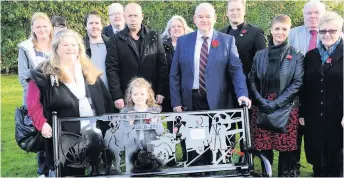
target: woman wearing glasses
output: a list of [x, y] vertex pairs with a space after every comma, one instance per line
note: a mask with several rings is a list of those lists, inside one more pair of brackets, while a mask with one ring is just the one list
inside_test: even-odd
[[343, 18], [336, 13], [332, 12], [327, 12], [321, 17], [319, 25], [319, 32], [318, 36], [320, 41], [317, 47], [307, 53], [304, 59], [304, 84], [301, 90], [300, 124], [305, 126], [305, 149], [307, 160], [313, 167], [314, 176], [317, 177], [343, 177], [343, 129], [344, 125], [343, 116], [343, 39], [341, 38], [342, 32]]

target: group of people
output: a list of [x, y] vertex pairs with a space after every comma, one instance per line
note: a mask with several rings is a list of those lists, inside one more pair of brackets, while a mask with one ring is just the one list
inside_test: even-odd
[[[219, 31], [215, 30], [216, 14], [214, 7], [209, 3], [202, 3], [197, 6], [193, 18], [197, 30], [193, 31], [181, 16], [174, 16], [168, 21], [166, 29], [161, 35], [145, 26], [142, 22], [144, 17], [141, 6], [135, 3], [128, 3], [125, 8], [120, 3], [113, 3], [108, 8], [110, 25], [103, 28], [103, 22], [99, 13], [95, 11], [85, 14], [84, 25], [87, 32], [84, 38], [72, 30], [68, 29], [66, 20], [62, 17], [54, 17], [50, 20], [46, 14], [39, 12], [33, 14], [31, 21], [31, 37], [19, 44], [18, 71], [20, 81], [24, 89], [23, 102], [36, 128], [41, 132], [45, 142], [45, 150], [38, 153], [39, 174], [46, 174], [53, 164], [52, 143], [52, 128], [51, 111], [57, 111], [58, 117], [85, 117], [118, 112], [176, 112], [238, 108], [244, 101], [251, 110], [251, 128], [253, 148], [263, 153], [273, 163], [273, 150], [279, 151], [278, 176], [291, 177], [300, 176], [300, 151], [303, 133], [307, 161], [313, 165], [314, 176], [343, 176], [343, 47], [343, 18], [334, 12], [326, 12], [325, 5], [317, 0], [306, 2], [303, 11], [305, 25], [291, 29], [292, 23], [288, 15], [278, 15], [272, 19], [268, 41], [260, 28], [245, 22], [246, 0], [228, 0], [227, 9], [229, 25]], [[278, 119], [286, 122], [284, 129], [277, 129], [271, 126], [262, 126], [262, 118]], [[83, 127], [82, 123], [62, 125], [62, 130], [79, 134]], [[62, 176], [77, 175], [84, 175], [84, 169], [63, 167]], [[97, 122], [96, 126], [104, 132], [110, 126], [105, 122]], [[172, 125], [167, 125], [168, 129], [173, 132]], [[111, 160], [112, 154], [108, 152], [107, 157]], [[111, 164], [106, 169], [110, 174]]]

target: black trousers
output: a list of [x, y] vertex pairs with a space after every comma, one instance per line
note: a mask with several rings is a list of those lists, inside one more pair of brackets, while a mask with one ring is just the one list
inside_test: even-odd
[[[278, 166], [278, 177], [296, 177], [294, 165], [295, 160], [294, 153], [293, 151], [283, 151], [285, 152], [280, 151], [279, 153]], [[273, 161], [274, 155], [273, 150], [265, 150], [261, 151], [263, 155], [265, 155], [268, 159], [271, 165], [273, 165]], [[262, 168], [264, 168], [264, 166], [263, 162], [261, 162]]]
[[[192, 100], [193, 106], [192, 110], [194, 111], [205, 110], [209, 110], [209, 107], [207, 99], [206, 94], [202, 94], [197, 91], [194, 91], [193, 89], [192, 96]], [[199, 165], [208, 165], [211, 163], [212, 157], [212, 152], [209, 150], [206, 151], [206, 152], [195, 161], [191, 164], [192, 166]], [[197, 151], [192, 151], [188, 153], [188, 161], [192, 160], [193, 159], [199, 155], [195, 152]], [[210, 119], [209, 119], [210, 121], [212, 120]], [[207, 148], [208, 147], [204, 148], [207, 149]]]
[[294, 164], [296, 172], [296, 173], [299, 177], [300, 173], [300, 166], [301, 168], [300, 160], [301, 154], [302, 140], [304, 133], [304, 126], [300, 126], [298, 131], [297, 144], [298, 149], [294, 151], [293, 152], [295, 158], [295, 162]]
[[343, 177], [343, 149], [338, 151], [332, 150], [331, 151], [329, 155], [329, 153], [326, 147], [325, 146], [324, 153], [325, 153], [323, 159], [325, 160], [322, 162], [328, 163], [324, 165], [313, 165], [313, 171], [314, 177]]

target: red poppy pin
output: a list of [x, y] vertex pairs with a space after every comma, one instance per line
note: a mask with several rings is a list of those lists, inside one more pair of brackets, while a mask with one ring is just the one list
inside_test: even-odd
[[246, 34], [247, 32], [247, 30], [245, 29], [244, 30], [243, 29], [241, 33], [243, 34]]
[[286, 59], [291, 60], [292, 58], [292, 56], [291, 55], [287, 55], [286, 58]]
[[333, 65], [332, 64], [332, 58], [328, 58], [326, 61], [326, 63]]
[[212, 40], [211, 44], [213, 48], [215, 48], [219, 46], [219, 41], [217, 40]]

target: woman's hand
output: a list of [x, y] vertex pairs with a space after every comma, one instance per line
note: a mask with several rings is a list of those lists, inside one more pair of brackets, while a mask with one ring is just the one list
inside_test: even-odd
[[51, 138], [52, 136], [52, 130], [51, 126], [47, 123], [44, 123], [43, 127], [42, 128], [41, 133], [44, 138]]
[[[305, 125], [304, 118], [299, 118], [299, 121], [300, 125], [304, 126]], [[343, 126], [343, 122], [342, 120], [342, 124]]]

